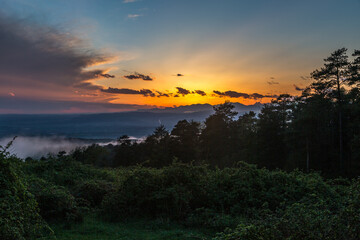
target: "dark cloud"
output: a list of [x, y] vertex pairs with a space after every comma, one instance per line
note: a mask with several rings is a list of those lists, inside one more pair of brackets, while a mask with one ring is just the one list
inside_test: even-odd
[[207, 95], [204, 91], [200, 90], [191, 91], [180, 87], [177, 87], [177, 92], [175, 93], [166, 92], [158, 91], [154, 91], [147, 89], [137, 90], [125, 88], [114, 88], [110, 87], [107, 89], [101, 89], [99, 90], [106, 93], [117, 94], [125, 94], [138, 95], [142, 95], [148, 97], [178, 97], [187, 95], [192, 94], [198, 94], [202, 96], [206, 96]]
[[274, 77], [270, 77], [270, 79], [274, 80], [275, 78]]
[[237, 91], [230, 91], [222, 92], [214, 90], [213, 92], [218, 95], [221, 96], [225, 97], [238, 98], [242, 97], [243, 98], [250, 98], [249, 94], [236, 92]]
[[213, 93], [216, 95], [214, 96], [224, 97], [237, 98], [254, 99], [269, 98], [273, 98], [278, 97], [275, 95], [264, 95], [256, 93], [250, 94], [237, 92], [235, 91], [230, 91], [222, 92], [214, 90]]
[[174, 76], [181, 77], [185, 75], [179, 73]]
[[147, 89], [143, 89], [139, 91], [141, 92], [140, 93], [145, 96], [155, 97], [155, 92], [154, 94], [151, 90]]
[[250, 98], [256, 99], [260, 99], [262, 98], [269, 97], [261, 94], [255, 93], [254, 93], [250, 95]]
[[192, 93], [194, 93], [198, 94], [202, 96], [206, 96], [207, 95], [204, 91], [200, 90], [196, 90]]
[[98, 75], [106, 78], [115, 78], [115, 75], [105, 74], [100, 74]]
[[169, 97], [173, 94], [169, 93], [164, 93], [160, 91], [156, 91], [158, 95], [156, 96], [159, 97]]
[[134, 74], [127, 75], [123, 76], [124, 78], [132, 80], [137, 79], [141, 79], [145, 81], [151, 81], [154, 79], [152, 78], [148, 75], [146, 75], [135, 72]]
[[294, 84], [293, 87], [294, 85], [295, 90], [300, 91], [306, 90], [305, 89], [298, 86]]
[[86, 70], [87, 67], [108, 61], [113, 57], [88, 48], [84, 42], [64, 31], [38, 23], [31, 19], [25, 20], [10, 18], [0, 12], [0, 87], [11, 86], [32, 87], [38, 89], [47, 85], [64, 86], [72, 87], [80, 84], [87, 80], [93, 79], [97, 76], [105, 74], [103, 69], [90, 70]]
[[177, 94], [184, 96], [189, 94], [192, 93], [188, 90], [180, 87], [176, 87], [177, 91]]
[[124, 88], [118, 89], [120, 88], [113, 88], [109, 87], [108, 89], [102, 89], [101, 91], [103, 92], [117, 94], [140, 94], [140, 91], [131, 89]]
[[109, 87], [108, 89], [101, 89], [102, 92], [116, 94], [123, 94], [138, 95], [142, 95], [146, 97], [154, 97], [156, 96], [155, 93], [148, 89], [134, 90], [135, 89], [121, 88], [113, 88]]
[[266, 82], [270, 85], [272, 85], [279, 84], [279, 82], [271, 81]]

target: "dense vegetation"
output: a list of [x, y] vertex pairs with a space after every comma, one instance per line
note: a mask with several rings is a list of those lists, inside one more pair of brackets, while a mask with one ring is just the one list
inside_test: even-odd
[[[151, 229], [163, 229], [150, 239], [205, 239], [228, 240], [278, 239], [345, 240], [360, 239], [360, 181], [353, 177], [359, 175], [360, 139], [360, 52], [355, 50], [353, 60], [349, 62], [345, 49], [340, 49], [327, 58], [324, 68], [311, 73], [315, 81], [297, 97], [283, 95], [264, 107], [258, 116], [251, 112], [237, 118], [230, 102], [214, 107], [215, 113], [207, 118], [204, 123], [181, 121], [169, 132], [161, 125], [142, 142], [133, 142], [127, 136], [119, 137], [119, 145], [103, 147], [96, 145], [76, 150], [69, 154], [61, 152], [56, 156], [48, 156], [37, 160], [29, 158], [23, 161], [7, 153], [7, 146], [0, 148], [0, 239], [51, 239], [57, 237], [63, 239], [128, 239], [125, 227], [139, 232], [138, 239], [144, 239], [144, 234], [135, 225], [140, 223]], [[90, 229], [119, 234], [112, 238], [108, 234], [100, 237], [89, 234]], [[86, 238], [82, 238], [76, 229], [88, 229]]]
[[20, 239], [18, 240], [29, 239], [33, 239], [45, 236], [52, 236], [52, 231], [39, 215], [37, 203], [33, 195], [28, 191], [27, 186], [26, 179], [21, 171], [21, 167], [22, 163], [21, 160], [7, 154], [6, 150], [10, 145], [4, 147], [0, 147], [0, 239], [7, 240]]
[[[15, 208], [23, 206], [21, 201], [3, 204], [1, 212], [9, 215], [1, 219], [27, 217], [25, 222], [4, 222], [2, 226], [10, 228], [11, 232], [0, 232], [10, 237], [3, 239], [34, 239], [40, 236], [53, 237], [52, 232], [41, 219], [38, 214], [51, 226], [55, 226], [55, 235], [66, 236], [65, 232], [80, 228], [82, 222], [100, 226], [102, 230], [111, 228], [120, 229], [141, 222], [153, 229], [173, 229], [176, 224], [176, 229], [182, 229], [183, 235], [166, 235], [171, 239], [186, 239], [189, 234], [196, 239], [320, 239], [360, 239], [360, 184], [359, 180], [335, 179], [325, 179], [317, 173], [304, 173], [300, 171], [285, 172], [281, 170], [269, 170], [240, 162], [233, 168], [213, 168], [207, 165], [194, 165], [175, 162], [167, 167], [157, 168], [138, 166], [113, 169], [106, 169], [80, 163], [69, 156], [49, 157], [41, 160], [21, 162], [15, 159], [2, 156], [1, 161], [6, 162], [12, 161], [17, 162], [17, 171], [22, 172], [22, 179], [27, 181], [28, 197], [31, 201], [31, 209], [26, 199], [26, 207], [17, 215], [7, 211], [8, 206]], [[93, 239], [97, 232], [89, 232], [95, 235], [83, 239]], [[43, 228], [40, 233], [38, 226]], [[77, 236], [82, 234], [73, 232]]]

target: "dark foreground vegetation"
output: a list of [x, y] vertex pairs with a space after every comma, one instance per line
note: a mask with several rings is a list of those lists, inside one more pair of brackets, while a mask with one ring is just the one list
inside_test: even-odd
[[103, 147], [95, 145], [77, 150], [69, 154], [60, 153], [56, 156], [48, 156], [38, 160], [28, 158], [24, 161], [8, 154], [7, 146], [0, 148], [0, 239], [203, 239], [232, 240], [279, 239], [304, 240], [360, 240], [360, 181], [355, 177], [359, 175], [360, 155], [360, 104], [359, 75], [360, 51], [355, 51], [353, 60], [349, 62], [344, 48], [331, 54], [323, 68], [312, 73], [315, 81], [297, 97], [282, 95], [270, 104], [266, 105], [258, 116], [251, 112], [237, 118], [230, 102], [215, 107], [215, 113], [207, 118], [204, 123], [180, 121], [170, 133], [161, 125], [143, 142], [132, 142], [125, 136], [119, 138], [120, 145]]
[[0, 235], [3, 240], [19, 239], [55, 239], [55, 235], [60, 239], [300, 239], [337, 239], [360, 239], [360, 182], [356, 180], [336, 179], [326, 180], [317, 173], [303, 173], [299, 171], [286, 172], [279, 170], [268, 171], [239, 161], [236, 167], [219, 169], [203, 165], [195, 166], [190, 164], [174, 163], [164, 168], [152, 168], [139, 166], [113, 169], [106, 169], [83, 164], [67, 156], [24, 162], [15, 158], [1, 155], [0, 181], [1, 187], [0, 193], [1, 199]]

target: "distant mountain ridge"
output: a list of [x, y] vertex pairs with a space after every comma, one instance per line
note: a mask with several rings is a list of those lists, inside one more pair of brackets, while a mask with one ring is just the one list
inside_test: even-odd
[[[140, 110], [129, 112], [82, 114], [6, 114], [0, 115], [0, 138], [15, 136], [61, 136], [66, 138], [89, 139], [106, 139], [108, 140], [115, 139], [125, 134], [130, 136], [141, 137], [151, 134], [158, 125], [162, 124], [170, 131], [178, 121], [184, 119], [198, 121], [204, 121], [208, 116], [214, 112], [212, 104], [195, 104], [194, 105], [182, 106], [172, 108]], [[263, 105], [259, 103], [252, 105], [245, 105], [238, 103], [234, 103], [236, 111], [241, 115], [246, 112], [253, 111], [257, 113], [260, 111]]]
[[[190, 105], [186, 105], [175, 107], [158, 108], [148, 109], [141, 109], [136, 111], [141, 112], [147, 112], [166, 113], [185, 113], [202, 112], [206, 111], [211, 112], [213, 112], [213, 107], [218, 105], [204, 104], [194, 104]], [[246, 105], [239, 103], [231, 103], [235, 106], [234, 110], [238, 112], [239, 114], [243, 114], [246, 112], [253, 111], [257, 113], [261, 112], [260, 111], [263, 106], [264, 105], [258, 102], [252, 105]]]

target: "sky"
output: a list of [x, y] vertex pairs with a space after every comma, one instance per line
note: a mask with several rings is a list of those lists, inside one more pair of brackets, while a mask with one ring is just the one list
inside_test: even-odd
[[219, 104], [227, 100], [245, 104], [266, 103], [283, 93], [299, 95], [304, 87], [311, 83], [310, 72], [322, 66], [324, 58], [337, 49], [347, 46], [349, 53], [360, 48], [360, 0], [307, 0], [299, 1], [277, 0], [104, 0], [0, 0], [0, 113], [82, 113], [127, 111], [158, 107], [169, 107], [202, 103]]

